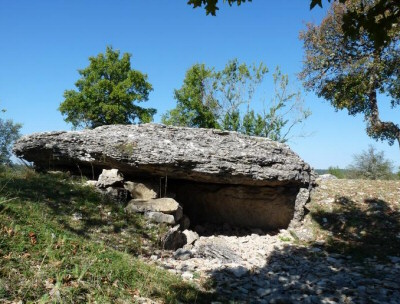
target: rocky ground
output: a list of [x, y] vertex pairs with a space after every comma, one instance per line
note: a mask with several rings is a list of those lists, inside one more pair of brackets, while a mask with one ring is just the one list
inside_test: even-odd
[[313, 194], [305, 226], [295, 231], [281, 231], [275, 234], [266, 234], [261, 231], [236, 230], [226, 225], [219, 228], [210, 226], [196, 227], [203, 235], [195, 243], [175, 252], [167, 251], [157, 251], [147, 260], [182, 276], [185, 279], [202, 285], [212, 283], [220, 302], [247, 303], [400, 303], [400, 223], [400, 182], [392, 181], [325, 180], [319, 182], [319, 186]]

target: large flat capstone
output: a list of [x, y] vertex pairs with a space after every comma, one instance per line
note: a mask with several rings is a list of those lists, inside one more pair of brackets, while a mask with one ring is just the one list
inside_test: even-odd
[[[92, 130], [38, 133], [23, 137], [14, 145], [14, 152], [17, 156], [34, 163], [37, 168], [45, 170], [63, 169], [91, 175], [99, 175], [102, 169], [118, 169], [124, 176], [126, 180], [137, 180], [142, 178], [153, 179], [160, 187], [154, 192], [160, 197], [168, 195], [167, 191], [173, 190], [179, 203], [190, 212], [192, 217], [197, 215], [214, 222], [222, 221], [240, 225], [246, 225], [270, 228], [285, 228], [293, 218], [299, 221], [304, 213], [304, 205], [307, 201], [309, 191], [315, 182], [315, 173], [306, 163], [286, 145], [264, 138], [247, 136], [239, 133], [212, 129], [198, 129], [167, 126], [156, 124], [143, 124], [141, 125], [114, 125], [98, 127]], [[186, 188], [179, 189], [184, 183]]]
[[294, 183], [305, 187], [314, 182], [314, 177], [310, 166], [302, 160], [286, 145], [264, 138], [247, 136], [234, 132], [223, 131], [212, 129], [198, 129], [166, 126], [155, 124], [145, 124], [141, 125], [117, 125], [103, 126], [90, 130], [62, 132], [52, 132], [38, 133], [23, 137], [17, 141], [14, 147], [14, 152], [17, 156], [34, 163], [38, 168], [49, 169], [70, 167], [76, 169], [79, 165], [81, 170], [95, 168], [113, 168], [118, 169], [124, 174], [146, 173], [157, 176], [211, 183], [247, 185], [257, 186]]

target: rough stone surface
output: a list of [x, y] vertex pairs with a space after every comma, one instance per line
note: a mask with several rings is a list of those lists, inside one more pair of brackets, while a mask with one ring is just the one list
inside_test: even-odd
[[161, 213], [162, 212], [147, 212], [143, 215], [145, 215], [145, 217], [154, 222], [159, 223], [164, 223], [172, 225], [176, 224], [175, 223], [175, 219], [173, 215]]
[[190, 245], [194, 243], [195, 241], [199, 239], [199, 235], [195, 232], [190, 230], [187, 230], [187, 229], [183, 231], [183, 233], [186, 237], [186, 243]]
[[176, 250], [183, 247], [186, 243], [186, 237], [179, 229], [179, 225], [169, 229], [165, 235], [161, 237], [161, 242], [164, 249], [169, 250]]
[[133, 199], [148, 200], [157, 198], [157, 193], [150, 187], [142, 183], [137, 183], [128, 181], [124, 183], [124, 188], [130, 191], [131, 195]]
[[306, 203], [308, 202], [310, 197], [310, 193], [308, 189], [302, 188], [301, 188], [298, 193], [296, 197], [295, 204], [294, 214], [293, 218], [290, 223], [290, 228], [295, 228], [299, 226], [300, 226], [302, 219], [304, 218], [306, 209], [305, 208]]
[[293, 183], [306, 188], [315, 181], [314, 173], [308, 164], [301, 160], [287, 145], [275, 142], [265, 138], [252, 137], [233, 132], [223, 131], [212, 129], [197, 129], [165, 126], [156, 124], [144, 124], [140, 125], [117, 125], [103, 126], [90, 130], [62, 132], [52, 132], [38, 133], [23, 137], [15, 143], [14, 150], [16, 155], [34, 163], [38, 167], [46, 170], [67, 167], [76, 169], [78, 164], [82, 170], [86, 167], [90, 171], [94, 168], [103, 168], [107, 167], [119, 169], [123, 174], [144, 173], [171, 178], [189, 180], [200, 182], [249, 185], [256, 185], [261, 186]]
[[110, 169], [112, 170], [103, 169], [103, 170], [98, 179], [96, 186], [99, 187], [103, 188], [120, 185], [123, 183], [124, 179], [122, 175], [118, 170], [119, 169]]
[[173, 199], [169, 198], [159, 198], [161, 199], [143, 200], [131, 200], [126, 207], [126, 211], [129, 213], [135, 212], [133, 213], [155, 212], [160, 212], [168, 214], [175, 214], [181, 208], [177, 202]]

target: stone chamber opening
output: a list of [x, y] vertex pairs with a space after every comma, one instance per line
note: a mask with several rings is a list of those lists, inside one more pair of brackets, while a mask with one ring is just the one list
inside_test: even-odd
[[[251, 186], [214, 184], [200, 183], [182, 180], [173, 180], [169, 179], [167, 183], [167, 195], [170, 193], [183, 208], [183, 213], [189, 217], [191, 225], [191, 229], [195, 230], [201, 234], [208, 234], [207, 230], [218, 230], [222, 232], [244, 231], [244, 229], [248, 229], [249, 233], [256, 231], [260, 233], [272, 233], [287, 228], [294, 216], [295, 208], [295, 201], [299, 188], [294, 186]], [[196, 230], [204, 229], [204, 231], [198, 231]]]

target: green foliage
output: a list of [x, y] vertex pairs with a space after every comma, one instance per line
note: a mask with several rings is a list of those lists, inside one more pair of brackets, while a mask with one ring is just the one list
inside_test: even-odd
[[153, 116], [157, 111], [152, 108], [143, 108], [135, 104], [147, 101], [149, 93], [152, 89], [151, 85], [147, 80], [147, 76], [139, 71], [131, 69], [130, 59], [131, 55], [125, 52], [120, 59], [120, 52], [108, 46], [105, 53], [89, 58], [90, 63], [88, 67], [79, 71], [81, 77], [75, 84], [77, 90], [66, 90], [64, 93], [65, 100], [61, 103], [59, 109], [62, 114], [66, 116], [65, 121], [71, 123], [74, 128], [83, 127], [94, 128], [101, 125], [118, 124], [130, 124], [137, 121], [145, 123], [151, 121]]
[[[350, 38], [354, 40], [361, 38], [359, 30], [363, 29], [371, 41], [373, 41], [376, 48], [384, 47], [392, 41], [391, 32], [397, 30], [400, 26], [400, 2], [397, 0], [358, 0], [354, 1], [350, 0], [326, 0], [329, 2], [337, 2], [348, 6], [343, 16], [342, 30], [346, 38]], [[204, 6], [207, 15], [211, 14], [215, 16], [218, 9], [218, 0], [189, 0], [187, 3], [195, 8]], [[323, 0], [310, 0], [310, 11], [316, 6], [322, 7]], [[223, 0], [231, 6], [235, 3], [239, 6], [242, 3], [246, 2], [246, 0]], [[361, 4], [355, 6], [351, 5], [355, 2]], [[252, 2], [251, 0], [247, 2]]]
[[212, 94], [212, 90], [211, 87], [215, 86], [214, 71], [208, 68], [203, 64], [194, 64], [186, 73], [182, 87], [174, 92], [174, 97], [177, 102], [177, 107], [161, 117], [164, 124], [182, 126], [206, 128], [218, 128], [219, 126], [216, 118], [219, 105]]
[[347, 1], [345, 6], [336, 2], [319, 26], [309, 24], [307, 30], [301, 34], [306, 54], [305, 62], [301, 76], [307, 89], [315, 91], [318, 96], [327, 99], [336, 110], [347, 109], [350, 115], [363, 114], [367, 123], [367, 133], [374, 139], [387, 140], [391, 145], [396, 141], [400, 142], [400, 129], [397, 123], [381, 121], [379, 113], [377, 98], [378, 94], [387, 94], [391, 99], [391, 104], [393, 108], [400, 104], [400, 87], [399, 83], [400, 71], [397, 67], [400, 60], [400, 27], [393, 28], [388, 34], [390, 38], [384, 46], [377, 45], [375, 41], [363, 27], [357, 29], [357, 35], [350, 37], [346, 36], [343, 30], [346, 13], [352, 11], [362, 14], [367, 14], [380, 1], [372, 0], [365, 3], [361, 0]]
[[15, 123], [11, 120], [4, 120], [0, 118], [0, 164], [2, 165], [7, 164], [8, 166], [11, 162], [10, 157], [11, 159], [11, 151], [13, 143], [20, 137], [20, 130], [22, 125], [18, 123]]
[[[352, 1], [361, 4], [356, 6], [352, 5], [351, 1], [345, 0], [340, 0], [337, 2], [345, 4], [349, 6], [343, 16], [342, 30], [346, 37], [355, 40], [361, 39], [360, 33], [362, 28], [369, 38], [374, 44], [376, 48], [380, 48], [389, 44], [392, 38], [391, 33], [399, 28], [400, 14], [400, 2], [397, 0], [374, 0]], [[310, 9], [312, 9], [317, 5], [322, 6], [322, 0], [311, 0]]]
[[288, 140], [293, 127], [304, 122], [311, 113], [303, 108], [303, 102], [299, 92], [293, 93], [289, 92], [289, 81], [288, 76], [284, 74], [277, 68], [273, 75], [275, 91], [272, 99], [267, 108], [263, 106], [262, 110], [257, 111], [251, 106], [257, 89], [263, 82], [268, 71], [264, 63], [249, 65], [239, 62], [235, 59], [228, 62], [222, 71], [217, 71], [213, 68], [209, 68], [202, 64], [194, 64], [187, 72], [181, 89], [175, 91], [175, 98], [177, 102], [177, 106], [163, 115], [162, 120], [163, 124], [182, 126], [210, 128], [218, 128], [231, 131], [237, 131], [245, 134], [266, 137], [283, 142]]
[[[205, 5], [206, 14], [208, 15], [210, 14], [214, 16], [216, 15], [216, 11], [219, 10], [218, 5], [217, 7], [218, 0], [189, 0], [188, 3], [189, 5], [193, 5], [194, 8], [199, 7]], [[239, 6], [241, 3], [245, 3], [246, 1], [246, 0], [223, 0], [223, 2], [227, 2], [231, 7], [233, 3], [235, 3]], [[253, 1], [251, 0], [247, 0], [249, 2]]]
[[332, 175], [340, 179], [346, 178], [346, 173], [345, 175], [346, 170], [341, 169], [338, 167], [331, 167], [333, 166], [329, 167], [327, 173]]
[[[38, 174], [30, 170], [13, 171], [9, 169], [0, 173], [0, 300], [6, 303], [17, 300], [26, 303], [135, 303], [135, 295], [145, 296], [164, 303], [211, 303], [210, 295], [198, 290], [194, 285], [184, 282], [179, 278], [153, 265], [146, 264], [136, 257], [140, 254], [148, 254], [145, 244], [155, 243], [158, 237], [141, 216], [127, 216], [121, 206], [105, 199], [92, 189], [63, 174], [58, 175]], [[76, 213], [81, 214], [81, 219], [73, 219]]]
[[392, 179], [396, 176], [392, 173], [393, 169], [393, 164], [390, 160], [386, 159], [383, 151], [378, 152], [374, 146], [369, 146], [368, 150], [364, 151], [361, 153], [353, 156], [353, 163], [349, 167], [349, 169], [352, 173], [352, 177], [354, 178], [369, 179], [373, 180], [382, 179]]

